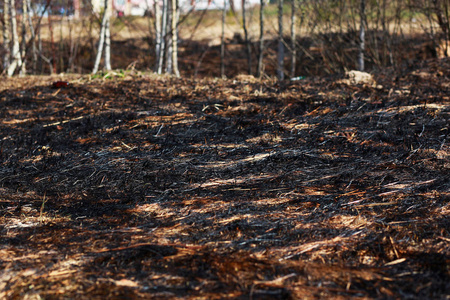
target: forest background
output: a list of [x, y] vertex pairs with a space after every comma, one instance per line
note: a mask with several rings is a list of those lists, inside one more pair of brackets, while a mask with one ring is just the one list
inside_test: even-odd
[[384, 67], [407, 68], [424, 59], [448, 56], [450, 35], [449, 22], [449, 2], [444, 0], [357, 0], [283, 1], [271, 2], [261, 1], [259, 6], [252, 1], [240, 6], [226, 1], [216, 10], [207, 9], [216, 2], [208, 1], [200, 10], [201, 2], [181, 3], [177, 0], [154, 3], [146, 2], [148, 7], [143, 16], [133, 16], [117, 10], [117, 1], [72, 1], [50, 0], [43, 1], [17, 0], [5, 0], [1, 2], [2, 12], [2, 72], [10, 76], [17, 74], [94, 73], [101, 69], [152, 71], [187, 76], [223, 76], [232, 77], [239, 74], [249, 74], [257, 76], [276, 76], [280, 79], [306, 76], [342, 73], [347, 70], [378, 70]]

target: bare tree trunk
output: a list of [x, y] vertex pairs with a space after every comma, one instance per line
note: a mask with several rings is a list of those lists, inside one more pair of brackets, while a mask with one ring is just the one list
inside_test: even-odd
[[284, 79], [284, 54], [283, 33], [283, 7], [284, 1], [282, 0], [278, 0], [278, 41], [277, 62], [277, 77], [280, 81]]
[[221, 32], [221, 48], [220, 52], [221, 62], [220, 71], [221, 77], [224, 77], [225, 73], [225, 26], [226, 18], [227, 4], [227, 0], [224, 0], [223, 3], [222, 17]]
[[31, 40], [32, 50], [32, 72], [34, 73], [36, 72], [37, 62], [38, 57], [37, 54], [36, 39], [36, 35], [34, 27], [32, 20], [32, 16], [33, 12], [31, 6], [31, 0], [26, 0], [26, 4], [28, 13], [27, 17], [28, 21], [28, 25], [30, 29]]
[[[104, 12], [102, 20], [98, 46], [96, 58], [93, 69], [92, 74], [94, 74], [98, 72], [98, 70], [100, 63], [103, 51], [105, 44], [106, 33], [109, 16], [109, 0], [105, 0], [104, 3]], [[105, 54], [105, 59], [106, 57], [106, 52]], [[105, 63], [106, 65], [106, 60]]]
[[177, 34], [177, 29], [178, 11], [178, 7], [177, 0], [172, 0], [172, 5], [171, 10], [172, 14], [171, 18], [172, 44], [172, 54], [173, 74], [177, 77], [181, 76], [180, 75], [178, 67], [178, 50], [177, 45], [178, 41]]
[[161, 11], [155, 3], [155, 13], [156, 15], [155, 20], [156, 42], [156, 70], [157, 74], [161, 74], [164, 66], [165, 72], [179, 76], [178, 61], [178, 35], [177, 37], [178, 29], [178, 0], [163, 0]]
[[247, 51], [248, 69], [248, 74], [252, 74], [252, 69], [251, 50], [251, 46], [248, 34], [246, 18], [246, 5], [245, 0], [242, 0], [242, 16], [244, 35], [244, 39], [246, 46]]
[[[42, 56], [42, 51], [43, 47], [42, 46], [42, 42], [41, 27], [38, 27], [37, 30], [37, 43], [38, 53], [40, 53], [41, 54], [40, 57], [41, 58], [38, 63], [38, 66], [41, 74], [43, 71], [43, 65], [42, 60], [43, 62]], [[50, 68], [51, 70], [51, 65]]]
[[447, 46], [446, 53], [450, 52], [449, 51], [448, 47], [450, 47], [450, 4], [448, 1], [444, 1], [444, 5], [443, 9], [444, 11], [446, 28], [444, 31], [446, 30], [447, 34], [447, 43], [446, 48]]
[[359, 49], [358, 66], [360, 71], [364, 71], [365, 68], [364, 63], [365, 40], [365, 0], [360, 0], [360, 33], [359, 31], [360, 45]]
[[[43, 17], [48, 10], [51, 10], [51, 0], [47, 0], [44, 8], [41, 12], [38, 23], [36, 27], [35, 34], [35, 38], [37, 32], [37, 52], [35, 53], [39, 54], [40, 61], [39, 59], [38, 64], [38, 66], [41, 74], [42, 72], [43, 74], [43, 65], [42, 63], [43, 61], [48, 64], [51, 74], [53, 74], [56, 70], [51, 58], [47, 58], [44, 54], [42, 45], [41, 30], [41, 21]], [[53, 58], [55, 55], [54, 47], [53, 32], [51, 18], [49, 14], [48, 18], [49, 26], [51, 37], [51, 47]], [[31, 19], [30, 17], [30, 21], [31, 23]]]
[[10, 65], [10, 33], [11, 29], [10, 18], [10, 7], [11, 9], [10, 3], [11, 5], [10, 0], [4, 0], [3, 11], [4, 22], [3, 31], [3, 45], [5, 52], [5, 53], [3, 57], [3, 65], [4, 71], [8, 70]]
[[26, 20], [28, 15], [28, 11], [27, 0], [23, 0], [22, 3], [22, 23], [21, 21], [22, 28], [22, 32], [21, 53], [21, 60], [22, 58], [21, 64], [20, 75], [25, 75], [26, 73], [26, 61], [27, 35]]
[[155, 72], [158, 72], [160, 63], [161, 55], [162, 38], [161, 25], [161, 12], [162, 14], [158, 1], [154, 1], [155, 22], [155, 68]]
[[76, 55], [78, 44], [79, 43], [75, 42], [72, 34], [72, 26], [71, 19], [69, 15], [67, 15], [67, 19], [69, 38], [68, 36], [69, 42], [69, 48], [68, 53], [69, 55], [67, 65], [66, 72], [73, 72], [74, 68], [74, 62]]
[[291, 0], [291, 55], [291, 65], [290, 76], [293, 77], [295, 76], [296, 64], [297, 47], [296, 44], [296, 6], [295, 1], [297, 0]]
[[111, 47], [110, 28], [111, 10], [111, 6], [108, 6], [108, 10], [104, 12], [108, 14], [107, 18], [105, 30], [105, 48], [104, 57], [105, 69], [109, 71], [112, 69], [111, 64]]
[[[58, 60], [59, 70], [61, 71], [65, 70], [64, 65], [64, 60], [63, 53], [65, 52], [64, 45], [63, 31], [64, 21], [64, 14], [62, 14], [60, 19], [59, 22], [59, 26], [60, 32], [59, 30], [60, 36], [59, 34], [58, 52], [58, 56], [57, 54]], [[56, 64], [56, 59], [55, 62]]]
[[167, 24], [167, 18], [168, 0], [163, 0], [161, 23], [161, 24], [160, 40], [161, 42], [159, 54], [158, 61], [157, 73], [160, 74], [162, 73], [164, 58], [166, 50], [166, 43], [165, 38], [166, 40]]
[[15, 0], [11, 0], [11, 7], [10, 12], [11, 18], [12, 40], [12, 61], [7, 71], [8, 76], [12, 76], [14, 73], [17, 67], [21, 66], [22, 62], [20, 54], [20, 50], [19, 39], [17, 31], [17, 24], [16, 15], [15, 4]]
[[173, 1], [169, 0], [167, 2], [167, 22], [166, 26], [167, 30], [167, 33], [165, 37], [166, 41], [165, 42], [167, 46], [165, 56], [166, 60], [165, 73], [172, 74], [173, 70], [173, 66], [172, 55], [173, 51], [172, 44], [172, 35], [173, 33], [171, 29], [172, 25], [172, 2]]
[[264, 48], [264, 16], [265, 0], [260, 0], [260, 28], [259, 45], [257, 71], [257, 77], [259, 78], [262, 76]]
[[[49, 12], [48, 19], [48, 24], [50, 33], [51, 53], [51, 59], [49, 60], [50, 68], [50, 73], [52, 74], [56, 73], [56, 52], [55, 48], [54, 35], [52, 19], [50, 14]], [[47, 0], [47, 1], [49, 4], [51, 0]], [[41, 52], [42, 54], [42, 49]]]

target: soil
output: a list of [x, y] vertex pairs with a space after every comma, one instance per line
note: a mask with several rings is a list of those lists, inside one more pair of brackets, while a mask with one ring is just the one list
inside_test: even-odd
[[449, 145], [450, 93], [450, 62], [449, 58], [425, 61], [406, 71], [386, 70], [374, 76], [375, 83], [356, 84], [337, 76], [304, 78], [296, 81], [257, 80], [248, 75], [227, 80], [178, 78], [131, 73], [111, 79], [95, 79], [73, 75], [61, 79], [70, 81], [70, 86], [53, 87], [54, 76], [4, 79], [0, 86], [0, 297], [6, 299], [159, 299], [314, 299], [327, 298], [350, 299], [395, 298], [424, 299], [447, 299], [450, 295], [450, 149]]

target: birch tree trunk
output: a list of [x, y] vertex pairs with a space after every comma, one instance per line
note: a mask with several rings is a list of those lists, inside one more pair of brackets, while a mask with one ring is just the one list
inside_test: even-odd
[[178, 12], [178, 5], [177, 0], [172, 0], [171, 15], [171, 25], [172, 37], [172, 68], [173, 74], [177, 77], [181, 76], [180, 75], [178, 67], [178, 50], [177, 46], [178, 40], [177, 30]]
[[247, 53], [248, 69], [248, 74], [252, 74], [252, 69], [251, 50], [251, 46], [248, 34], [246, 18], [246, 5], [245, 0], [242, 0], [242, 18], [244, 34], [244, 39], [246, 46]]
[[168, 0], [163, 0], [162, 12], [161, 19], [160, 43], [160, 47], [158, 61], [157, 74], [162, 74], [162, 70], [164, 61], [164, 55], [166, 51], [165, 49], [166, 47], [166, 43], [165, 38], [166, 40], [167, 24], [167, 18]]
[[[109, 0], [105, 0], [104, 3], [104, 12], [102, 20], [101, 28], [100, 32], [99, 41], [96, 58], [93, 69], [92, 74], [94, 74], [98, 72], [98, 70], [100, 63], [103, 51], [104, 45], [106, 49], [106, 43], [105, 43], [107, 27], [109, 22]], [[106, 57], [107, 55], [105, 51], [105, 53], [105, 66], [106, 64]]]
[[[108, 10], [104, 12], [108, 14], [107, 18], [105, 30], [105, 42], [104, 57], [105, 69], [109, 71], [112, 69], [111, 64], [111, 47], [110, 28], [111, 10], [111, 6], [108, 6]], [[105, 0], [108, 1], [110, 0]]]
[[154, 71], [158, 73], [160, 63], [161, 55], [162, 38], [161, 27], [161, 18], [162, 20], [161, 13], [162, 13], [158, 1], [155, 1], [154, 3], [155, 21], [155, 25], [154, 23], [155, 29], [155, 64]]
[[360, 28], [359, 37], [360, 41], [359, 50], [358, 65], [359, 71], [364, 71], [365, 68], [364, 63], [365, 40], [365, 0], [360, 0]]
[[23, 0], [22, 3], [22, 33], [21, 54], [21, 58], [22, 60], [20, 74], [25, 76], [26, 72], [26, 52], [27, 44], [26, 46], [27, 36], [27, 27], [26, 25], [28, 13], [28, 9], [27, 0]]
[[295, 77], [296, 63], [297, 48], [296, 43], [296, 5], [295, 0], [291, 0], [291, 55], [292, 53], [291, 60], [291, 64], [290, 77]]
[[12, 59], [11, 63], [8, 68], [7, 72], [8, 76], [12, 76], [17, 68], [17, 67], [21, 66], [22, 62], [20, 54], [20, 50], [19, 39], [17, 31], [17, 24], [16, 15], [15, 4], [15, 0], [11, 0], [10, 5], [11, 3], [10, 14], [11, 18], [12, 40]]
[[264, 16], [265, 0], [260, 0], [260, 28], [259, 45], [257, 71], [257, 77], [259, 78], [262, 76], [264, 47]]
[[172, 0], [167, 0], [167, 22], [166, 27], [167, 33], [165, 37], [166, 41], [165, 42], [167, 46], [166, 47], [166, 51], [165, 56], [166, 62], [165, 73], [172, 74], [173, 70], [172, 53], [173, 53], [172, 42], [172, 35], [173, 33], [171, 29], [172, 25]]
[[10, 22], [10, 0], [4, 0], [3, 11], [4, 22], [3, 31], [3, 45], [5, 53], [3, 57], [3, 65], [4, 71], [8, 70], [10, 65], [10, 33], [11, 29]]
[[280, 81], [284, 79], [284, 54], [283, 33], [283, 9], [284, 1], [282, 0], [278, 0], [278, 41], [277, 62], [277, 77]]

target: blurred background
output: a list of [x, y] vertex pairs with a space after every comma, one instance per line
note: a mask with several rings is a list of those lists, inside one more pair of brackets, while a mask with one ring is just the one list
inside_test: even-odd
[[[356, 69], [374, 72], [383, 68], [412, 68], [418, 61], [449, 56], [449, 0], [281, 0], [275, 1], [249, 0], [146, 0], [4, 0], [0, 3], [2, 37], [0, 51], [2, 74], [7, 76], [33, 74], [76, 73], [88, 73], [113, 70], [132, 70], [200, 77], [219, 76], [233, 77], [239, 74], [247, 74], [259, 77], [295, 78], [301, 76], [340, 74], [348, 70]], [[102, 49], [99, 43], [106, 44]]]

